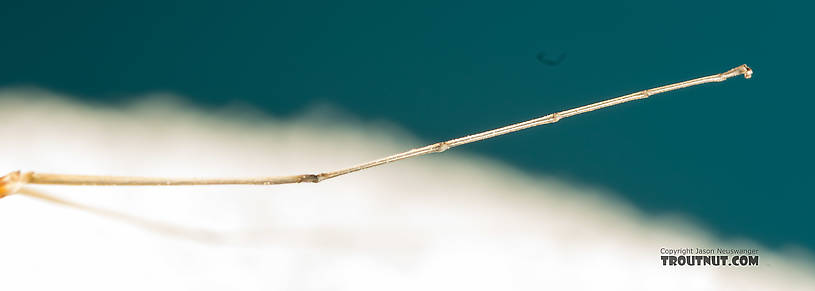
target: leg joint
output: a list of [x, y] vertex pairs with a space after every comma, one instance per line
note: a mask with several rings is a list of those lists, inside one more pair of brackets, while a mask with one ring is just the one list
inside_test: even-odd
[[442, 152], [447, 150], [451, 147], [445, 142], [441, 142], [434, 144], [432, 147], [432, 151], [435, 152]]

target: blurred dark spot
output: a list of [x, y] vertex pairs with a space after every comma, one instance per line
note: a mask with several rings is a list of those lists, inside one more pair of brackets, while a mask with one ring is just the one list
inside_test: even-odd
[[561, 54], [555, 59], [553, 59], [547, 58], [547, 54], [544, 52], [539, 52], [536, 57], [539, 62], [546, 65], [552, 66], [556, 66], [560, 64], [566, 57], [566, 53], [565, 52]]

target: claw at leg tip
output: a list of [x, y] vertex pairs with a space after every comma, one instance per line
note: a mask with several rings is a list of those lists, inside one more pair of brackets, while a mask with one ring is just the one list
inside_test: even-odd
[[745, 79], [750, 79], [752, 77], [753, 71], [750, 67], [745, 64], [741, 66], [743, 66], [745, 70], [744, 75]]
[[19, 171], [14, 171], [4, 176], [0, 177], [0, 198], [13, 194], [19, 191], [23, 184], [21, 172]]

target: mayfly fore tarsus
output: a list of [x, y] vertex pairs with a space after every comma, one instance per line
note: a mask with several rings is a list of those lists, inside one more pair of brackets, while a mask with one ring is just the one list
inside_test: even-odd
[[483, 132], [429, 145], [343, 169], [315, 174], [246, 178], [217, 178], [213, 179], [193, 178], [175, 178], [83, 175], [59, 174], [16, 171], [0, 178], [0, 198], [19, 192], [25, 193], [25, 185], [41, 184], [54, 185], [76, 185], [91, 186], [95, 185], [114, 186], [162, 186], [185, 185], [272, 185], [310, 182], [315, 183], [347, 174], [397, 161], [427, 154], [442, 152], [454, 147], [545, 124], [555, 123], [561, 119], [635, 100], [644, 99], [656, 94], [712, 82], [721, 82], [733, 77], [741, 75], [748, 79], [752, 76], [753, 70], [746, 65], [742, 65], [722, 73], [671, 84], [641, 91], [575, 108], [547, 115], [526, 121]]

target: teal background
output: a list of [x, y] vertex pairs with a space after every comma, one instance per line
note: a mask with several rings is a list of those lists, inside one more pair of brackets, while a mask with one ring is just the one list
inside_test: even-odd
[[[557, 124], [462, 147], [466, 151], [485, 154], [534, 173], [550, 175], [611, 190], [649, 214], [682, 213], [727, 238], [750, 237], [772, 248], [796, 245], [815, 251], [812, 175], [812, 72], [812, 5], [778, 1], [660, 2], [656, 1], [592, 2], [514, 2], [368, 1], [348, 3], [303, 1], [275, 2], [134, 1], [128, 4], [111, 1], [20, 1], [0, 4], [0, 86], [35, 86], [76, 95], [87, 101], [118, 103], [143, 93], [162, 91], [176, 92], [203, 106], [214, 107], [243, 102], [275, 115], [291, 116], [319, 103], [330, 103], [365, 120], [388, 120], [402, 125], [428, 142], [448, 139], [655, 86], [721, 72], [746, 62], [755, 69], [755, 77], [696, 87], [565, 120]], [[569, 54], [559, 66], [543, 65], [534, 58], [539, 51]]]

